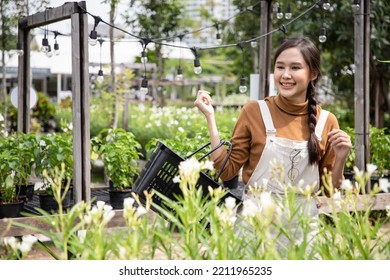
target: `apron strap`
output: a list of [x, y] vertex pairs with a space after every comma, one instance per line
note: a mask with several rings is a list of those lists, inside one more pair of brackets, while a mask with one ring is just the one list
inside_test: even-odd
[[316, 135], [318, 140], [321, 141], [322, 139], [322, 133], [327, 119], [329, 114], [329, 111], [325, 110], [321, 110], [320, 116], [318, 121], [316, 125], [315, 132]]
[[260, 110], [263, 120], [266, 130], [266, 135], [269, 136], [275, 136], [276, 134], [276, 130], [274, 126], [270, 112], [268, 107], [265, 101], [263, 100], [258, 100], [258, 105], [259, 103]]

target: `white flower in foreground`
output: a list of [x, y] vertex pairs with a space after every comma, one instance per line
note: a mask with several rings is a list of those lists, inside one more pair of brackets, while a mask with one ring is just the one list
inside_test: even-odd
[[2, 114], [0, 114], [0, 121], [4, 121], [4, 116], [3, 118]]
[[22, 242], [28, 244], [32, 245], [36, 242], [38, 241], [37, 237], [36, 237], [32, 235], [27, 235], [22, 237]]
[[260, 204], [264, 210], [267, 210], [273, 207], [274, 205], [274, 203], [272, 199], [271, 192], [262, 192], [260, 195]]
[[350, 180], [349, 179], [345, 179], [345, 181], [344, 179], [341, 185], [341, 189], [348, 191], [351, 191], [353, 188], [353, 186]]
[[384, 192], [389, 192], [390, 184], [389, 180], [385, 178], [380, 178], [378, 184], [379, 182], [379, 189]]
[[105, 211], [103, 215], [103, 221], [107, 223], [108, 222], [115, 216], [115, 211], [113, 210], [108, 210], [110, 211]]
[[385, 209], [386, 209], [387, 213], [387, 216], [390, 216], [390, 205], [387, 205]]
[[180, 183], [181, 181], [180, 176], [178, 175], [174, 177], [173, 180], [174, 183]]
[[341, 206], [341, 193], [339, 192], [335, 192], [333, 196], [333, 199], [336, 206], [339, 207]]
[[236, 205], [236, 199], [230, 196], [225, 199], [225, 204], [226, 208], [231, 209], [233, 209]]
[[243, 204], [243, 208], [242, 215], [245, 217], [254, 217], [258, 213], [259, 209], [257, 205], [252, 199], [247, 199], [249, 200], [244, 200]]
[[206, 160], [203, 164], [202, 168], [205, 170], [210, 170], [210, 171], [214, 170], [214, 165], [213, 161]]
[[103, 209], [103, 208], [105, 204], [105, 202], [103, 201], [97, 201], [96, 205], [99, 210], [102, 209]]
[[179, 170], [180, 169], [183, 176], [185, 177], [189, 177], [193, 174], [196, 174], [200, 172], [201, 170], [201, 166], [198, 160], [192, 157], [192, 158], [186, 160], [181, 162], [179, 166]]
[[367, 164], [366, 166], [368, 175], [371, 176], [373, 172], [375, 172], [377, 170], [377, 166], [373, 164]]
[[12, 236], [13, 237], [5, 237], [4, 239], [4, 243], [9, 246], [13, 249], [16, 250], [18, 247], [19, 242], [18, 241], [16, 238]]
[[133, 207], [135, 200], [134, 198], [128, 197], [129, 198], [125, 198], [123, 204], [124, 204], [124, 208], [127, 209], [131, 209]]
[[144, 208], [146, 207], [140, 206], [137, 208], [137, 212], [138, 216], [141, 216], [147, 214], [147, 210]]
[[84, 243], [87, 231], [85, 230], [79, 230], [77, 233], [77, 235], [79, 239], [80, 243]]

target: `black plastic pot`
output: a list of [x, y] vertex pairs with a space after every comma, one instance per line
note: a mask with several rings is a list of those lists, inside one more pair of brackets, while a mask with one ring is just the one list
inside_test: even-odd
[[19, 200], [21, 201], [10, 203], [6, 203], [0, 202], [0, 218], [11, 218], [18, 217], [23, 209], [24, 207], [24, 202], [23, 200]]
[[132, 190], [130, 189], [121, 190], [117, 189], [109, 189], [109, 191], [110, 205], [115, 209], [123, 209], [123, 203], [125, 198], [132, 197]]
[[[54, 212], [58, 210], [59, 206], [53, 195], [45, 193], [39, 193], [38, 195], [40, 204], [40, 208], [48, 212]], [[73, 193], [69, 189], [62, 203], [63, 208], [66, 209], [71, 207], [71, 194]]]

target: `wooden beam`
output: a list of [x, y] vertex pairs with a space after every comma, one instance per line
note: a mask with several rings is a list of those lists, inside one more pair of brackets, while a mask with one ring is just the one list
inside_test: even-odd
[[[259, 84], [260, 82], [259, 88], [258, 99], [263, 99], [269, 95], [269, 78], [270, 74], [271, 54], [271, 35], [268, 35], [260, 39], [259, 44]], [[269, 33], [271, 28], [272, 1], [273, 0], [263, 0], [261, 2], [260, 35], [264, 35]]]

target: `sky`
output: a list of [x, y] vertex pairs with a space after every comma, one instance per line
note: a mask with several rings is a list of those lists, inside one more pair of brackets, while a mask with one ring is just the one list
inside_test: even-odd
[[[103, 21], [109, 22], [109, 4], [101, 4], [102, 0], [84, 0], [86, 3], [87, 11], [93, 15], [101, 17]], [[67, 20], [62, 22], [56, 23], [51, 25], [51, 29], [57, 30], [57, 31], [65, 33], [70, 33], [71, 29], [70, 20]], [[82, 2], [80, 1], [75, 1], [55, 0], [51, 0], [49, 6], [54, 8], [59, 7], [63, 5], [67, 2]], [[122, 0], [117, 9], [121, 12], [127, 9], [126, 5], [129, 1]], [[116, 19], [117, 24], [119, 24], [121, 20], [121, 16], [117, 16]], [[88, 16], [88, 22], [93, 23], [92, 17]]]

